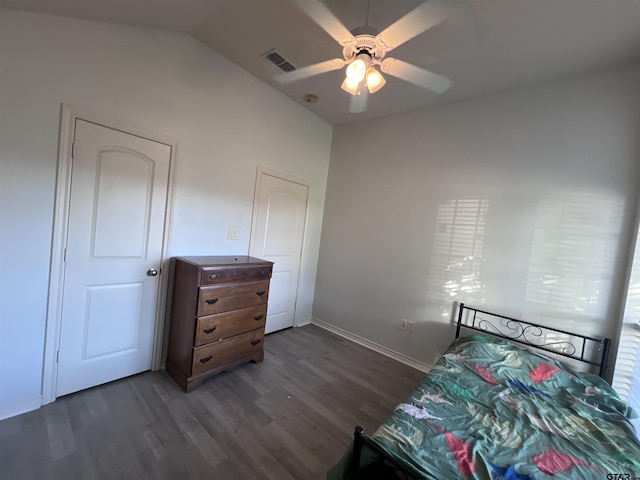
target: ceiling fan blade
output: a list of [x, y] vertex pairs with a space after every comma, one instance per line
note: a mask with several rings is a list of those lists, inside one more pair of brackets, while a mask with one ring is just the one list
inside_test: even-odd
[[323, 29], [342, 46], [344, 46], [354, 42], [354, 37], [350, 32], [330, 10], [322, 3], [318, 0], [297, 0], [298, 7], [302, 10]]
[[422, 4], [398, 20], [378, 34], [375, 39], [377, 47], [387, 52], [395, 48], [436, 25], [442, 22], [447, 16], [443, 7], [432, 1], [429, 1]]
[[368, 102], [369, 93], [366, 87], [361, 88], [359, 95], [351, 95], [349, 109], [349, 113], [361, 113], [366, 111]]
[[306, 78], [323, 73], [339, 69], [343, 67], [346, 63], [345, 60], [338, 58], [332, 59], [288, 72], [279, 74], [273, 78], [280, 83], [288, 83]]
[[443, 93], [452, 85], [452, 81], [448, 78], [426, 70], [409, 63], [393, 58], [385, 58], [380, 65], [382, 71], [396, 77], [421, 87], [427, 88], [439, 94]]

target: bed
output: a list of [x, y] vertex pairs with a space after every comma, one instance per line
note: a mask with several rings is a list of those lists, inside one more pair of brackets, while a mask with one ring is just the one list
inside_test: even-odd
[[[470, 478], [495, 480], [564, 479], [640, 479], [640, 443], [629, 420], [634, 414], [605, 381], [611, 340], [591, 337], [542, 326], [466, 306], [460, 304], [454, 342], [412, 393], [370, 437], [357, 426], [354, 441], [340, 462], [327, 473], [328, 480], [372, 479], [441, 479]], [[595, 373], [579, 373], [578, 364]]]

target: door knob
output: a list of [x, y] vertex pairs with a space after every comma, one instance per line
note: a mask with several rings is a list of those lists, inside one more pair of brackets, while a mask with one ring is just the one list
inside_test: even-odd
[[158, 275], [158, 271], [155, 269], [152, 268], [148, 270], [147, 273], [148, 276], [156, 276]]

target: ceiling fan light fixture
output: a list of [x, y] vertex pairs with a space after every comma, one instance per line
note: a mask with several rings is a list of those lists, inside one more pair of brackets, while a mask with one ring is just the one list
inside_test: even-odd
[[357, 83], [361, 82], [364, 78], [367, 70], [367, 66], [364, 60], [360, 58], [356, 58], [355, 60], [351, 62], [347, 68], [346, 73], [347, 78], [353, 83]]
[[386, 81], [382, 75], [382, 74], [372, 66], [367, 70], [366, 77], [366, 83], [369, 93], [373, 94], [382, 88], [386, 83]]
[[341, 86], [341, 88], [352, 95], [357, 95], [360, 88], [361, 80], [357, 81], [355, 81], [351, 79], [347, 76], [343, 82]]

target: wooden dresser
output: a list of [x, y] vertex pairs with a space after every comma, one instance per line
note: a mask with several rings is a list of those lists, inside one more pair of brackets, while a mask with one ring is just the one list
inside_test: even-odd
[[263, 346], [269, 287], [273, 263], [246, 256], [201, 256], [197, 257], [179, 257], [173, 259], [174, 275], [168, 350], [166, 370], [187, 393], [196, 389], [205, 378], [249, 361], [260, 362], [264, 359]]

